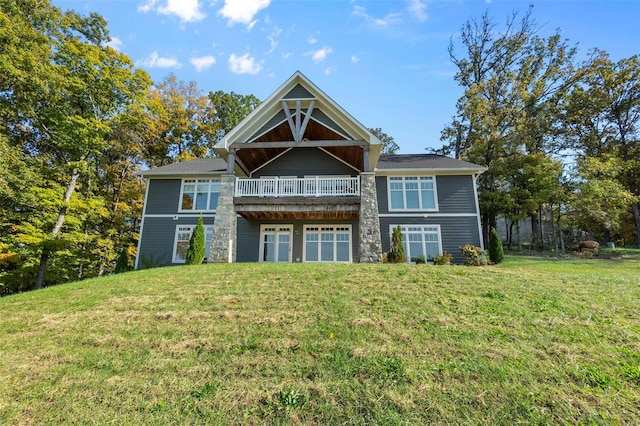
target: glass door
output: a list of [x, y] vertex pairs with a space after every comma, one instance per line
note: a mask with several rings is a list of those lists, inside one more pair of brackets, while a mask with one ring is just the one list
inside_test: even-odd
[[292, 225], [262, 225], [260, 239], [260, 262], [292, 262]]

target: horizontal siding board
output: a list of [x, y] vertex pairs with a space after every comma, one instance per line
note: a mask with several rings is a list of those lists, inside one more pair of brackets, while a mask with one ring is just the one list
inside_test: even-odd
[[[157, 266], [173, 264], [172, 263], [176, 226], [181, 225], [197, 225], [198, 217], [181, 217], [178, 221], [171, 218], [151, 218], [147, 217], [144, 221], [144, 225], [141, 236], [139, 259], [139, 267], [143, 266], [146, 260]], [[211, 217], [203, 217], [203, 221], [204, 225], [213, 225], [215, 219]]]
[[145, 214], [177, 214], [178, 212], [181, 183], [181, 179], [150, 179], [149, 184], [148, 197], [146, 201], [146, 207]]
[[345, 164], [318, 148], [293, 148], [262, 168], [256, 171], [253, 175], [254, 179], [263, 176], [294, 176], [298, 177], [322, 175], [341, 175], [356, 176], [357, 172]]
[[446, 176], [436, 176], [439, 207], [439, 212], [444, 213], [476, 213], [476, 209], [475, 196], [473, 188], [473, 179], [471, 175], [448, 175]]
[[452, 254], [454, 263], [464, 263], [464, 258], [459, 250], [459, 246], [469, 243], [479, 247], [480, 244], [477, 217], [443, 217], [435, 218], [393, 217], [382, 217], [380, 221], [383, 252], [389, 252], [391, 238], [390, 225], [440, 225], [443, 252], [448, 252]]

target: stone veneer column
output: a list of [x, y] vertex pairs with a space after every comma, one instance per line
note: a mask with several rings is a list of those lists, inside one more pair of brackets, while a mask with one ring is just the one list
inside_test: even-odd
[[374, 263], [382, 261], [382, 251], [380, 227], [375, 176], [374, 172], [362, 172], [360, 176], [361, 181], [360, 186], [361, 199], [360, 210], [359, 237], [359, 241], [360, 263]]
[[231, 263], [235, 261], [236, 255], [236, 213], [234, 207], [233, 201], [235, 190], [235, 176], [231, 174], [226, 174], [221, 176], [220, 189], [214, 225], [213, 235], [210, 247], [210, 255], [208, 259], [208, 263]]

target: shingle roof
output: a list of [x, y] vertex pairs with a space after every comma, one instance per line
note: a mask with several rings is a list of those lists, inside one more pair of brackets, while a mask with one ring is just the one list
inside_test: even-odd
[[380, 157], [375, 170], [422, 169], [472, 171], [487, 170], [482, 166], [468, 162], [436, 154], [403, 154], [399, 155], [384, 155]]
[[199, 175], [213, 173], [219, 174], [225, 172], [227, 167], [226, 161], [221, 158], [207, 158], [203, 159], [197, 159], [174, 163], [140, 172], [142, 176], [159, 176], [182, 175]]

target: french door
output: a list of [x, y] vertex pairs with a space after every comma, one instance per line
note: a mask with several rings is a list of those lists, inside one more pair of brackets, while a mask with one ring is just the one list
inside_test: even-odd
[[259, 258], [260, 262], [292, 262], [292, 225], [261, 225], [260, 242], [260, 249]]

